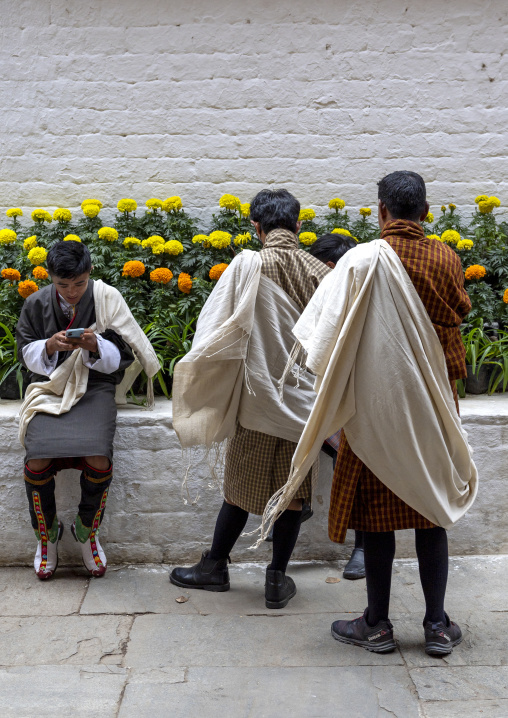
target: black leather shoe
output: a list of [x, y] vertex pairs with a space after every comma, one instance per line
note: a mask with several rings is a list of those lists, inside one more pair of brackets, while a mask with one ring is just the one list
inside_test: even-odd
[[362, 548], [354, 548], [350, 558], [344, 569], [343, 576], [346, 579], [353, 580], [365, 578], [364, 551]]
[[265, 604], [267, 608], [274, 609], [284, 608], [288, 603], [291, 598], [295, 596], [296, 592], [296, 587], [294, 581], [282, 571], [278, 570], [266, 569], [265, 594]]
[[173, 570], [169, 577], [171, 583], [179, 587], [188, 588], [201, 589], [216, 592], [224, 592], [230, 590], [229, 574], [227, 564], [228, 559], [213, 560], [208, 558], [208, 551], [204, 551], [202, 555], [200, 562], [192, 567], [178, 567]]
[[457, 624], [450, 620], [445, 612], [446, 622], [434, 622], [429, 621], [424, 624], [425, 638], [426, 645], [425, 651], [428, 655], [435, 656], [442, 656], [451, 654], [455, 645], [460, 644], [463, 638], [461, 630]]

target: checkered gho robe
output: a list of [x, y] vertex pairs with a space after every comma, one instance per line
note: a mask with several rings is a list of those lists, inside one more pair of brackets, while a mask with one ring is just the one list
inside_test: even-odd
[[[456, 398], [455, 379], [466, 376], [465, 353], [459, 326], [472, 307], [464, 287], [464, 276], [459, 258], [451, 248], [436, 240], [426, 238], [420, 225], [406, 220], [397, 220], [387, 224], [380, 235], [398, 255], [429, 315], [443, 348], [453, 393]], [[347, 528], [376, 532], [413, 528], [431, 528], [435, 525], [410, 507], [384, 486], [352, 451], [342, 431], [332, 487], [329, 515], [329, 537], [333, 542], [344, 543]]]
[[[228, 441], [225, 465], [224, 482], [224, 494], [227, 499], [250, 513], [261, 515], [270, 497], [285, 484], [288, 478], [293, 454], [296, 448], [296, 443], [245, 428], [237, 424], [236, 434]], [[262, 265], [261, 272], [275, 283], [303, 310], [308, 303], [322, 279], [330, 270], [326, 265], [298, 247], [298, 236], [287, 230], [279, 229], [269, 233], [260, 254]], [[294, 497], [310, 501], [312, 490], [312, 479], [318, 468], [317, 461]]]

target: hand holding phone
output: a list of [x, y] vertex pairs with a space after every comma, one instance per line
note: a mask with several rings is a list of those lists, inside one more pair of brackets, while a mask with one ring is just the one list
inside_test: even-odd
[[85, 333], [85, 329], [83, 328], [72, 328], [66, 330], [65, 333], [66, 338], [71, 339], [81, 339], [84, 333]]

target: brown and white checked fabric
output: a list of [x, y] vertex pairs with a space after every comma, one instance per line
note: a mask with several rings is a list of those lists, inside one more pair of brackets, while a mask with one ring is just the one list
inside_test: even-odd
[[[451, 385], [458, 411], [458, 403], [455, 379], [466, 376], [465, 353], [459, 326], [472, 307], [464, 286], [464, 276], [459, 258], [451, 249], [439, 241], [426, 238], [420, 225], [406, 220], [397, 220], [387, 224], [381, 235], [398, 255], [429, 315], [444, 350]], [[433, 528], [433, 524], [401, 500], [383, 484], [360, 460], [352, 451], [343, 432], [339, 447], [332, 486], [328, 527], [330, 540], [339, 543], [344, 543], [347, 528], [359, 530], [378, 532], [412, 528]]]
[[[226, 499], [250, 513], [262, 515], [269, 499], [278, 489], [282, 488], [288, 479], [292, 458], [297, 444], [283, 439], [245, 428], [238, 424], [235, 435], [228, 440], [226, 456], [224, 480], [224, 492]], [[318, 462], [316, 462], [293, 498], [303, 499], [310, 504], [312, 493], [312, 482], [317, 473]]]
[[[297, 444], [280, 438], [244, 428], [238, 424], [235, 435], [229, 439], [226, 454], [224, 478], [224, 494], [227, 499], [250, 513], [262, 515], [270, 497], [286, 483], [290, 472], [291, 460]], [[277, 229], [269, 233], [260, 254], [262, 262], [261, 272], [275, 283], [303, 310], [310, 300], [322, 279], [331, 270], [323, 263], [298, 247], [298, 236], [286, 229]], [[312, 477], [318, 473], [317, 461], [294, 497], [304, 499], [310, 503], [312, 492]]]

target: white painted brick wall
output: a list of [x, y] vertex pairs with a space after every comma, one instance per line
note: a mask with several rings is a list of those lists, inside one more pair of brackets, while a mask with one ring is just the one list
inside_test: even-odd
[[350, 206], [376, 205], [376, 181], [393, 169], [410, 168], [425, 176], [432, 208], [451, 201], [470, 208], [478, 192], [495, 193], [508, 205], [507, 138], [508, 4], [503, 0], [349, 0], [292, 0], [239, 2], [235, 0], [86, 0], [0, 0], [0, 103], [3, 119], [1, 126], [0, 207], [77, 206], [87, 196], [99, 197], [111, 209], [122, 196], [134, 196], [140, 205], [151, 196], [181, 195], [186, 208], [208, 219], [222, 192], [233, 192], [247, 202], [258, 189], [271, 184], [287, 186], [307, 206], [324, 207], [332, 196], [342, 196]]

